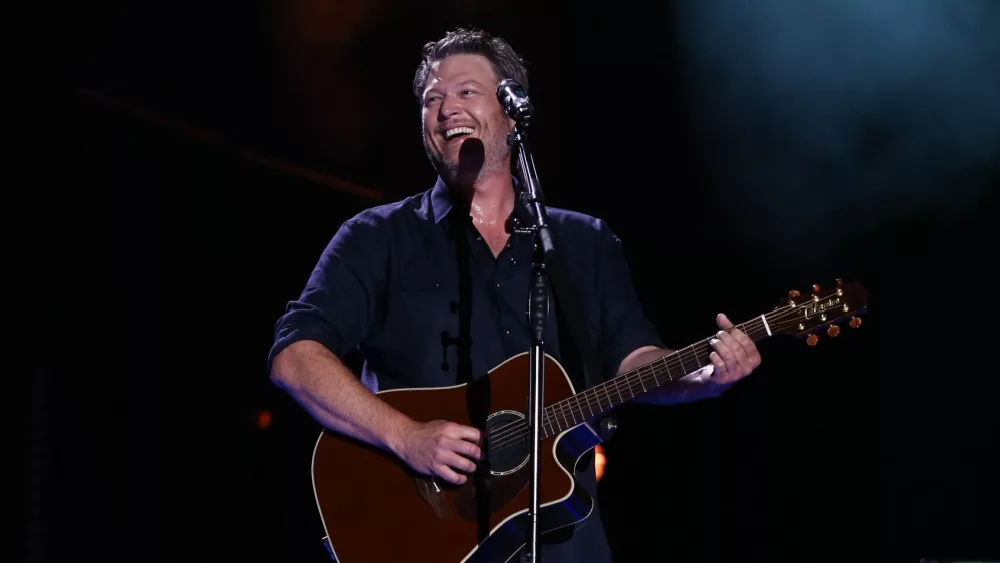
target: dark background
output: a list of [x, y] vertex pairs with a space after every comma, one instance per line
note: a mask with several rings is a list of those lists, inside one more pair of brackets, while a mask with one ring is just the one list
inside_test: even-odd
[[[23, 561], [322, 561], [327, 559], [309, 480], [309, 461], [318, 426], [270, 383], [264, 369], [274, 322], [301, 289], [316, 258], [342, 221], [364, 208], [428, 189], [435, 178], [420, 145], [418, 109], [409, 89], [421, 46], [455, 25], [481, 26], [507, 38], [529, 61], [532, 97], [540, 117], [534, 131], [536, 160], [549, 203], [601, 216], [623, 238], [637, 289], [666, 342], [678, 347], [708, 335], [720, 310], [741, 321], [771, 309], [789, 289], [856, 279], [871, 292], [866, 324], [812, 348], [786, 336], [763, 342], [764, 366], [720, 400], [671, 408], [625, 407], [608, 452], [601, 497], [608, 533], [621, 561], [795, 561], [829, 559], [999, 558], [996, 438], [992, 230], [1000, 181], [1000, 7], [990, 2], [681, 2], [601, 4], [455, 1], [434, 3], [298, 0], [285, 2], [146, 2], [11, 16], [13, 179], [5, 188], [4, 223], [13, 227], [8, 314], [11, 401], [27, 423], [11, 459], [17, 556]], [[273, 416], [268, 428], [257, 424], [264, 410]]]

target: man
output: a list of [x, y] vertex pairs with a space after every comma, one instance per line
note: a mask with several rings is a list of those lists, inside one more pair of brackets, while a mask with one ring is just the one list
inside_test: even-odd
[[[459, 29], [426, 46], [414, 80], [414, 92], [420, 102], [425, 149], [440, 178], [432, 189], [399, 202], [366, 210], [343, 224], [321, 256], [299, 300], [291, 302], [276, 328], [276, 339], [268, 360], [272, 380], [298, 401], [322, 426], [364, 441], [395, 454], [415, 471], [456, 484], [464, 483], [482, 457], [479, 430], [444, 420], [417, 422], [390, 407], [371, 391], [403, 387], [451, 386], [483, 375], [506, 359], [529, 349], [531, 339], [525, 316], [533, 249], [532, 237], [513, 233], [514, 227], [530, 223], [531, 217], [519, 202], [506, 137], [515, 125], [496, 100], [496, 85], [507, 77], [528, 88], [527, 74], [520, 59], [505, 41], [482, 32]], [[602, 220], [549, 207], [550, 222], [592, 331], [604, 378], [626, 371], [669, 353], [640, 309], [618, 241]], [[759, 354], [751, 341], [720, 314], [716, 320], [720, 330], [713, 344], [711, 376], [687, 378], [635, 400], [663, 404], [714, 397], [759, 366]], [[561, 561], [611, 561], [597, 509], [573, 533], [554, 536], [541, 553], [546, 563]], [[552, 316], [547, 324], [546, 351], [561, 362], [569, 330]], [[366, 358], [360, 379], [340, 359], [355, 348]], [[594, 495], [596, 487], [592, 457], [578, 472], [582, 485]]]

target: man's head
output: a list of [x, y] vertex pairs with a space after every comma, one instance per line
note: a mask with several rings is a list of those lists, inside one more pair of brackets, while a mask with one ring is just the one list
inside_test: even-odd
[[422, 61], [414, 77], [413, 90], [422, 108], [423, 141], [427, 155], [447, 183], [468, 183], [489, 174], [510, 172], [510, 149], [506, 142], [507, 134], [513, 130], [514, 122], [507, 116], [496, 97], [496, 87], [501, 80], [509, 77], [528, 89], [527, 72], [521, 59], [505, 41], [482, 31], [459, 29], [448, 33], [440, 40], [425, 44], [422, 53]]

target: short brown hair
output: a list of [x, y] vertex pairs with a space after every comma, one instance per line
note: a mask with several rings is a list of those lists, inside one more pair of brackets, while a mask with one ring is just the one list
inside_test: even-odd
[[436, 41], [426, 43], [422, 49], [422, 60], [414, 76], [413, 87], [414, 94], [420, 102], [433, 64], [449, 56], [459, 54], [479, 54], [488, 59], [500, 80], [511, 79], [517, 81], [528, 92], [528, 73], [523, 60], [504, 39], [492, 36], [487, 32], [477, 29], [457, 28]]

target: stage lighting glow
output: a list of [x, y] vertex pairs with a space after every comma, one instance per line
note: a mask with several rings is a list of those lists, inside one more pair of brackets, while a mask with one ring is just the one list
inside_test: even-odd
[[268, 410], [263, 410], [258, 412], [257, 419], [257, 427], [262, 430], [267, 430], [272, 422], [272, 415]]

